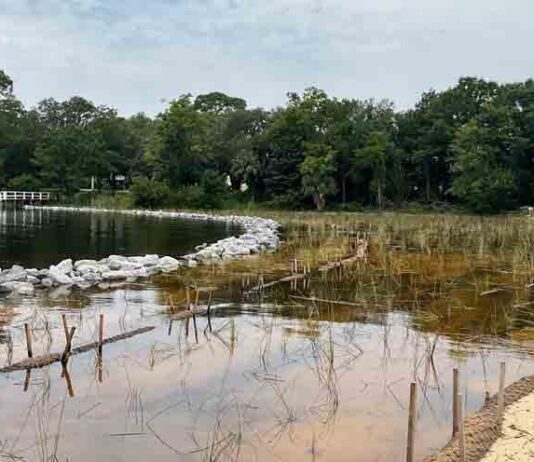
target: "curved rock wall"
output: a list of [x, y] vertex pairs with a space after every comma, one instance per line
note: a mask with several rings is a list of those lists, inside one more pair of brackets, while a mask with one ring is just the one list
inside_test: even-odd
[[169, 256], [150, 255], [138, 256], [127, 256], [113, 255], [100, 260], [81, 260], [74, 262], [69, 258], [46, 269], [24, 268], [17, 265], [0, 272], [0, 293], [16, 293], [22, 295], [31, 295], [36, 288], [49, 288], [59, 286], [77, 286], [84, 289], [100, 284], [121, 281], [131, 282], [158, 274], [172, 272], [183, 266], [190, 267], [196, 266], [200, 262], [209, 262], [241, 258], [255, 253], [276, 251], [280, 243], [278, 233], [279, 223], [273, 220], [249, 216], [163, 211], [137, 210], [124, 210], [51, 206], [36, 207], [27, 205], [27, 208], [80, 213], [116, 213], [139, 216], [154, 216], [167, 218], [224, 222], [237, 225], [245, 229], [243, 234], [222, 239], [214, 243], [205, 243], [196, 247], [195, 252], [176, 258]]

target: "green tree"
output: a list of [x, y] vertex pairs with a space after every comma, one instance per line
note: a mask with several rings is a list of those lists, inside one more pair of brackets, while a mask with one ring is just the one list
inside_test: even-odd
[[386, 181], [386, 169], [388, 157], [391, 151], [391, 143], [386, 133], [378, 131], [370, 134], [364, 147], [356, 151], [356, 167], [359, 168], [369, 169], [371, 173], [371, 180], [369, 184], [370, 190], [376, 197], [376, 203], [379, 209], [383, 207], [384, 189]]
[[326, 204], [326, 196], [335, 192], [335, 180], [334, 182], [335, 167], [334, 163], [335, 153], [331, 147], [323, 144], [307, 144], [305, 150], [305, 158], [299, 168], [302, 178], [302, 188], [305, 195], [311, 196], [316, 207], [319, 211], [323, 209]]
[[195, 109], [199, 111], [219, 115], [238, 110], [245, 110], [247, 105], [245, 100], [236, 97], [232, 97], [220, 92], [214, 92], [206, 94], [200, 95], [196, 97], [194, 104]]
[[453, 148], [456, 155], [456, 160], [453, 169], [455, 175], [451, 191], [458, 199], [472, 210], [477, 212], [490, 213], [508, 209], [516, 205], [516, 187], [513, 173], [507, 164], [502, 151], [491, 132], [493, 128], [489, 129], [478, 124], [476, 120], [472, 120], [458, 130]]
[[213, 166], [213, 159], [212, 142], [213, 134], [211, 117], [196, 110], [190, 95], [185, 95], [172, 102], [167, 110], [158, 116], [154, 141], [152, 149], [157, 163], [157, 176], [168, 181], [171, 187], [198, 183], [205, 169]]

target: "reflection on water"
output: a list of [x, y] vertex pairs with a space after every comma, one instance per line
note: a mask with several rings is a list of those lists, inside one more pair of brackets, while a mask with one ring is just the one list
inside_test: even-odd
[[[0, 453], [4, 459], [33, 460], [336, 460], [403, 461], [405, 452], [409, 385], [415, 381], [418, 388], [416, 450], [418, 460], [442, 446], [449, 438], [452, 425], [452, 368], [460, 368], [467, 414], [481, 407], [487, 394], [497, 392], [500, 360], [507, 363], [507, 383], [534, 372], [532, 269], [527, 259], [513, 260], [505, 253], [414, 249], [397, 240], [374, 237], [368, 259], [327, 272], [315, 271], [322, 262], [342, 258], [350, 246], [346, 236], [300, 232], [295, 239], [288, 230], [286, 244], [280, 252], [236, 262], [204, 266], [162, 277], [147, 285], [127, 285], [112, 291], [48, 293], [31, 299], [5, 300], [0, 311], [0, 364], [14, 363], [25, 358], [24, 322], [31, 324], [34, 354], [61, 352], [65, 345], [61, 313], [66, 313], [68, 327], [76, 327], [75, 346], [97, 341], [99, 314], [105, 315], [105, 338], [150, 325], [154, 330], [104, 346], [101, 357], [96, 349], [70, 358], [64, 368], [59, 362], [49, 367], [0, 375], [0, 418], [9, 424], [0, 428]], [[254, 289], [259, 281], [274, 282], [288, 275], [291, 259], [298, 258], [300, 268], [311, 266], [312, 272], [296, 280], [274, 284], [262, 292]], [[195, 309], [206, 308], [209, 302], [213, 315], [182, 319], [188, 303]]]
[[0, 267], [5, 268], [17, 263], [25, 267], [41, 268], [58, 262], [62, 259], [103, 258], [112, 254], [129, 255], [143, 255], [147, 253], [156, 253], [162, 255], [182, 255], [192, 250], [195, 245], [216, 240], [224, 237], [233, 230], [223, 223], [165, 219], [152, 216], [131, 216], [123, 214], [76, 214], [57, 211], [33, 209], [0, 208]]

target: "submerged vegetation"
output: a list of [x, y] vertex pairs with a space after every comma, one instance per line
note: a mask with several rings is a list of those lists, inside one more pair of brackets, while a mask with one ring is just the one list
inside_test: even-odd
[[249, 108], [244, 100], [216, 92], [197, 96], [181, 95], [154, 119], [143, 114], [123, 118], [114, 109], [77, 97], [61, 102], [48, 97], [33, 108], [24, 108], [13, 92], [13, 81], [0, 69], [0, 187], [21, 190], [54, 189], [68, 198], [83, 188], [113, 191], [131, 189], [131, 202], [144, 207], [219, 208], [258, 203], [277, 208], [302, 209], [306, 208], [356, 210], [366, 207], [384, 208], [418, 204], [446, 210], [452, 204], [480, 212], [496, 212], [534, 204], [534, 81], [500, 84], [475, 78], [461, 78], [456, 86], [441, 92], [431, 90], [424, 93], [413, 109], [397, 112], [391, 102], [332, 98], [318, 88], [309, 88], [301, 94], [288, 93], [287, 105], [272, 110]]
[[452, 367], [465, 371], [464, 393], [467, 413], [476, 409], [497, 389], [499, 360], [507, 360], [509, 382], [532, 370], [534, 347], [533, 283], [534, 273], [534, 220], [521, 216], [475, 217], [460, 215], [410, 214], [270, 213], [284, 225], [282, 250], [239, 260], [206, 264], [158, 277], [153, 284], [124, 284], [100, 289], [91, 294], [72, 291], [43, 294], [36, 300], [4, 300], [0, 342], [3, 362], [11, 364], [25, 358], [23, 323], [32, 327], [34, 355], [64, 351], [62, 314], [66, 313], [68, 326], [76, 327], [75, 346], [94, 343], [98, 336], [98, 318], [105, 315], [105, 339], [151, 325], [155, 330], [104, 347], [102, 356], [90, 352], [71, 357], [67, 364], [0, 376], [0, 401], [11, 423], [0, 435], [0, 455], [9, 460], [61, 460], [75, 456], [88, 460], [120, 453], [123, 457], [169, 460], [235, 460], [266, 459], [397, 460], [403, 458], [409, 383], [416, 382], [420, 394], [416, 447], [420, 459], [448, 441], [451, 425], [450, 399]]

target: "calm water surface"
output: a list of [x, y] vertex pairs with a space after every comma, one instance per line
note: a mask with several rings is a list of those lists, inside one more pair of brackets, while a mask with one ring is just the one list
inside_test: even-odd
[[176, 256], [182, 255], [192, 250], [195, 245], [216, 240], [227, 236], [231, 230], [225, 223], [211, 223], [189, 220], [171, 220], [167, 218], [131, 216], [122, 214], [75, 213], [45, 210], [30, 210], [7, 208], [0, 208], [0, 268], [7, 268], [14, 264], [30, 267], [42, 268], [58, 262], [65, 258], [79, 259], [86, 258], [103, 258], [113, 254], [126, 255], [143, 255], [147, 253]]
[[[104, 346], [102, 363], [94, 350], [71, 358], [64, 370], [59, 363], [41, 369], [0, 374], [0, 458], [7, 460], [140, 461], [264, 460], [405, 461], [408, 396], [411, 381], [418, 389], [416, 449], [417, 461], [443, 446], [451, 435], [452, 368], [460, 368], [467, 414], [481, 408], [486, 395], [498, 391], [499, 362], [506, 362], [508, 383], [534, 372], [534, 295], [529, 284], [533, 269], [519, 265], [517, 257], [496, 259], [493, 252], [416, 249], [411, 231], [407, 233], [407, 244], [392, 236], [382, 251], [377, 244], [368, 260], [338, 271], [313, 272], [298, 281], [278, 283], [259, 293], [253, 289], [261, 275], [267, 283], [288, 275], [288, 262], [302, 247], [310, 259], [314, 248], [321, 257], [339, 247], [339, 237], [297, 231], [297, 239], [289, 233], [281, 252], [231, 263], [208, 265], [141, 284], [127, 285], [111, 290], [80, 292], [57, 289], [28, 298], [0, 299], [0, 366], [25, 359], [24, 323], [31, 326], [35, 355], [62, 351], [65, 343], [61, 315], [66, 313], [67, 325], [76, 327], [75, 346], [96, 340], [100, 313], [105, 316], [105, 337], [150, 325], [154, 330]], [[186, 289], [197, 286], [214, 288], [212, 317], [179, 318], [186, 305]], [[208, 296], [204, 291], [199, 296], [199, 305], [206, 308]], [[156, 228], [174, 225], [163, 221], [150, 224]]]

